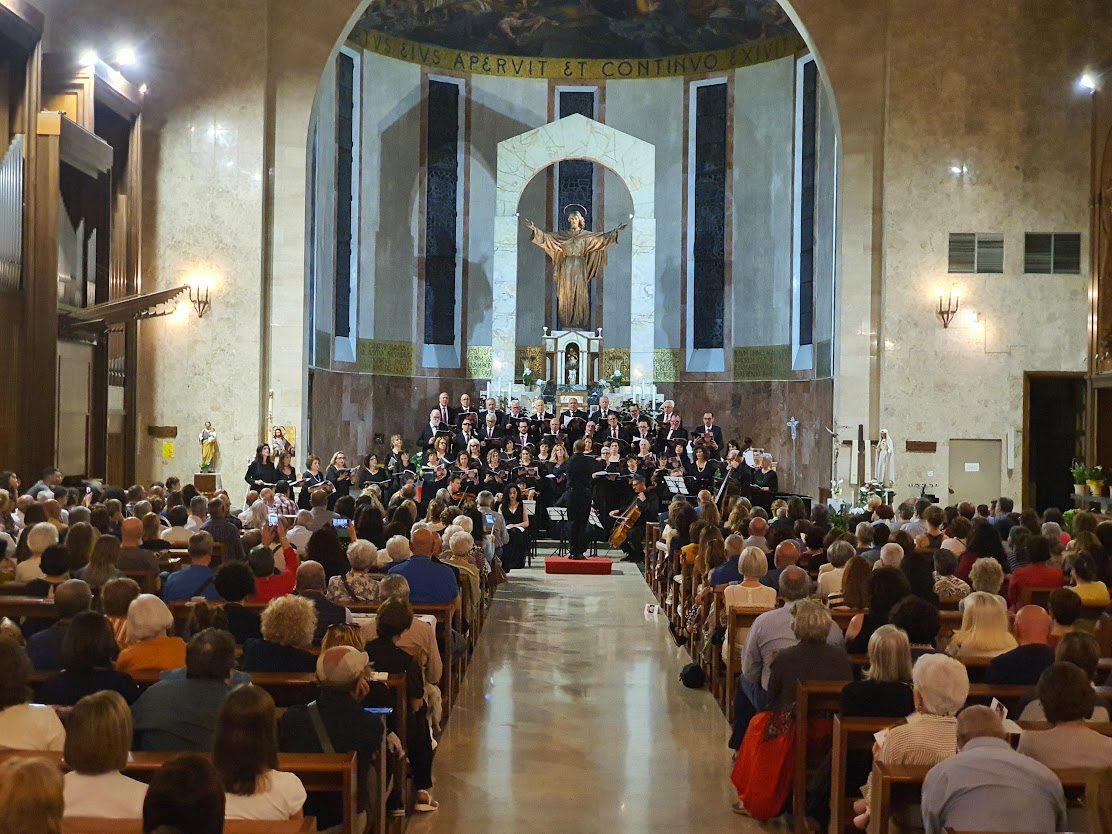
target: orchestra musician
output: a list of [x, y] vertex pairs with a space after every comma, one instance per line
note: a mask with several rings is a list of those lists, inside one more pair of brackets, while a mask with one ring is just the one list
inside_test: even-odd
[[[658, 519], [660, 505], [657, 497], [650, 492], [645, 477], [635, 473], [630, 482], [634, 496], [633, 503], [629, 506], [636, 506], [641, 514], [629, 531], [622, 548], [626, 555], [621, 561], [638, 562], [644, 560], [644, 538], [647, 522]], [[613, 519], [620, 520], [628, 514], [628, 509], [616, 509], [609, 514]]]
[[[560, 501], [567, 509], [570, 528], [569, 543], [571, 559], [584, 560], [588, 542], [588, 528], [590, 519], [592, 476], [599, 466], [598, 462], [589, 457], [586, 450], [586, 442], [580, 438], [573, 445], [573, 456], [558, 468], [557, 474], [567, 478], [567, 487]], [[574, 400], [570, 404], [574, 408], [576, 404]]]
[[[453, 472], [447, 475], [447, 485], [448, 499], [452, 505], [459, 505], [464, 499], [464, 495], [463, 480], [461, 474], [457, 472]], [[430, 494], [435, 494], [435, 490]]]

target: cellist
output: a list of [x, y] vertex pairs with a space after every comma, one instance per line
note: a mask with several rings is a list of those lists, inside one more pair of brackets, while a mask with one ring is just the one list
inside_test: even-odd
[[631, 478], [631, 484], [634, 494], [634, 501], [623, 513], [616, 509], [609, 514], [619, 523], [631, 515], [630, 510], [636, 507], [639, 511], [639, 516], [632, 524], [621, 547], [626, 554], [621, 561], [640, 562], [644, 561], [644, 538], [647, 522], [657, 520], [659, 515], [659, 503], [657, 498], [647, 490], [646, 480], [640, 473]]

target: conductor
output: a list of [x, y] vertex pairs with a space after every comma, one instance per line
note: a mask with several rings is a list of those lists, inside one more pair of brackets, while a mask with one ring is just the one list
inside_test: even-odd
[[570, 559], [584, 560], [587, 547], [587, 530], [589, 523], [591, 504], [592, 476], [600, 468], [597, 460], [584, 454], [585, 445], [583, 439], [577, 439], [573, 445], [573, 456], [556, 469], [557, 476], [564, 475], [567, 479], [567, 488], [560, 502], [567, 508], [570, 527], [569, 537]]

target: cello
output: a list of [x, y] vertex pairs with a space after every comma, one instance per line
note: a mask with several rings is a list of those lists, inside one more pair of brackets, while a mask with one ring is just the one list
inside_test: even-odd
[[641, 511], [638, 505], [639, 501], [635, 498], [633, 502], [627, 510], [619, 517], [619, 521], [612, 530], [609, 539], [609, 543], [612, 548], [621, 548], [627, 540], [629, 533], [641, 517]]

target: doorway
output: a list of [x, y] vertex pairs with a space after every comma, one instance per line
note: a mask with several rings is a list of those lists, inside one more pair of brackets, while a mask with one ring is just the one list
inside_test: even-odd
[[951, 494], [948, 503], [967, 501], [977, 504], [990, 502], [1000, 496], [1001, 486], [1001, 462], [1002, 442], [997, 439], [949, 439], [949, 472], [948, 483]]
[[1033, 505], [1040, 514], [1048, 507], [1071, 508], [1072, 479], [1069, 468], [1073, 460], [1084, 458], [1084, 439], [1085, 383], [1082, 375], [1062, 375], [1026, 374], [1025, 444], [1026, 448], [1024, 505]]

